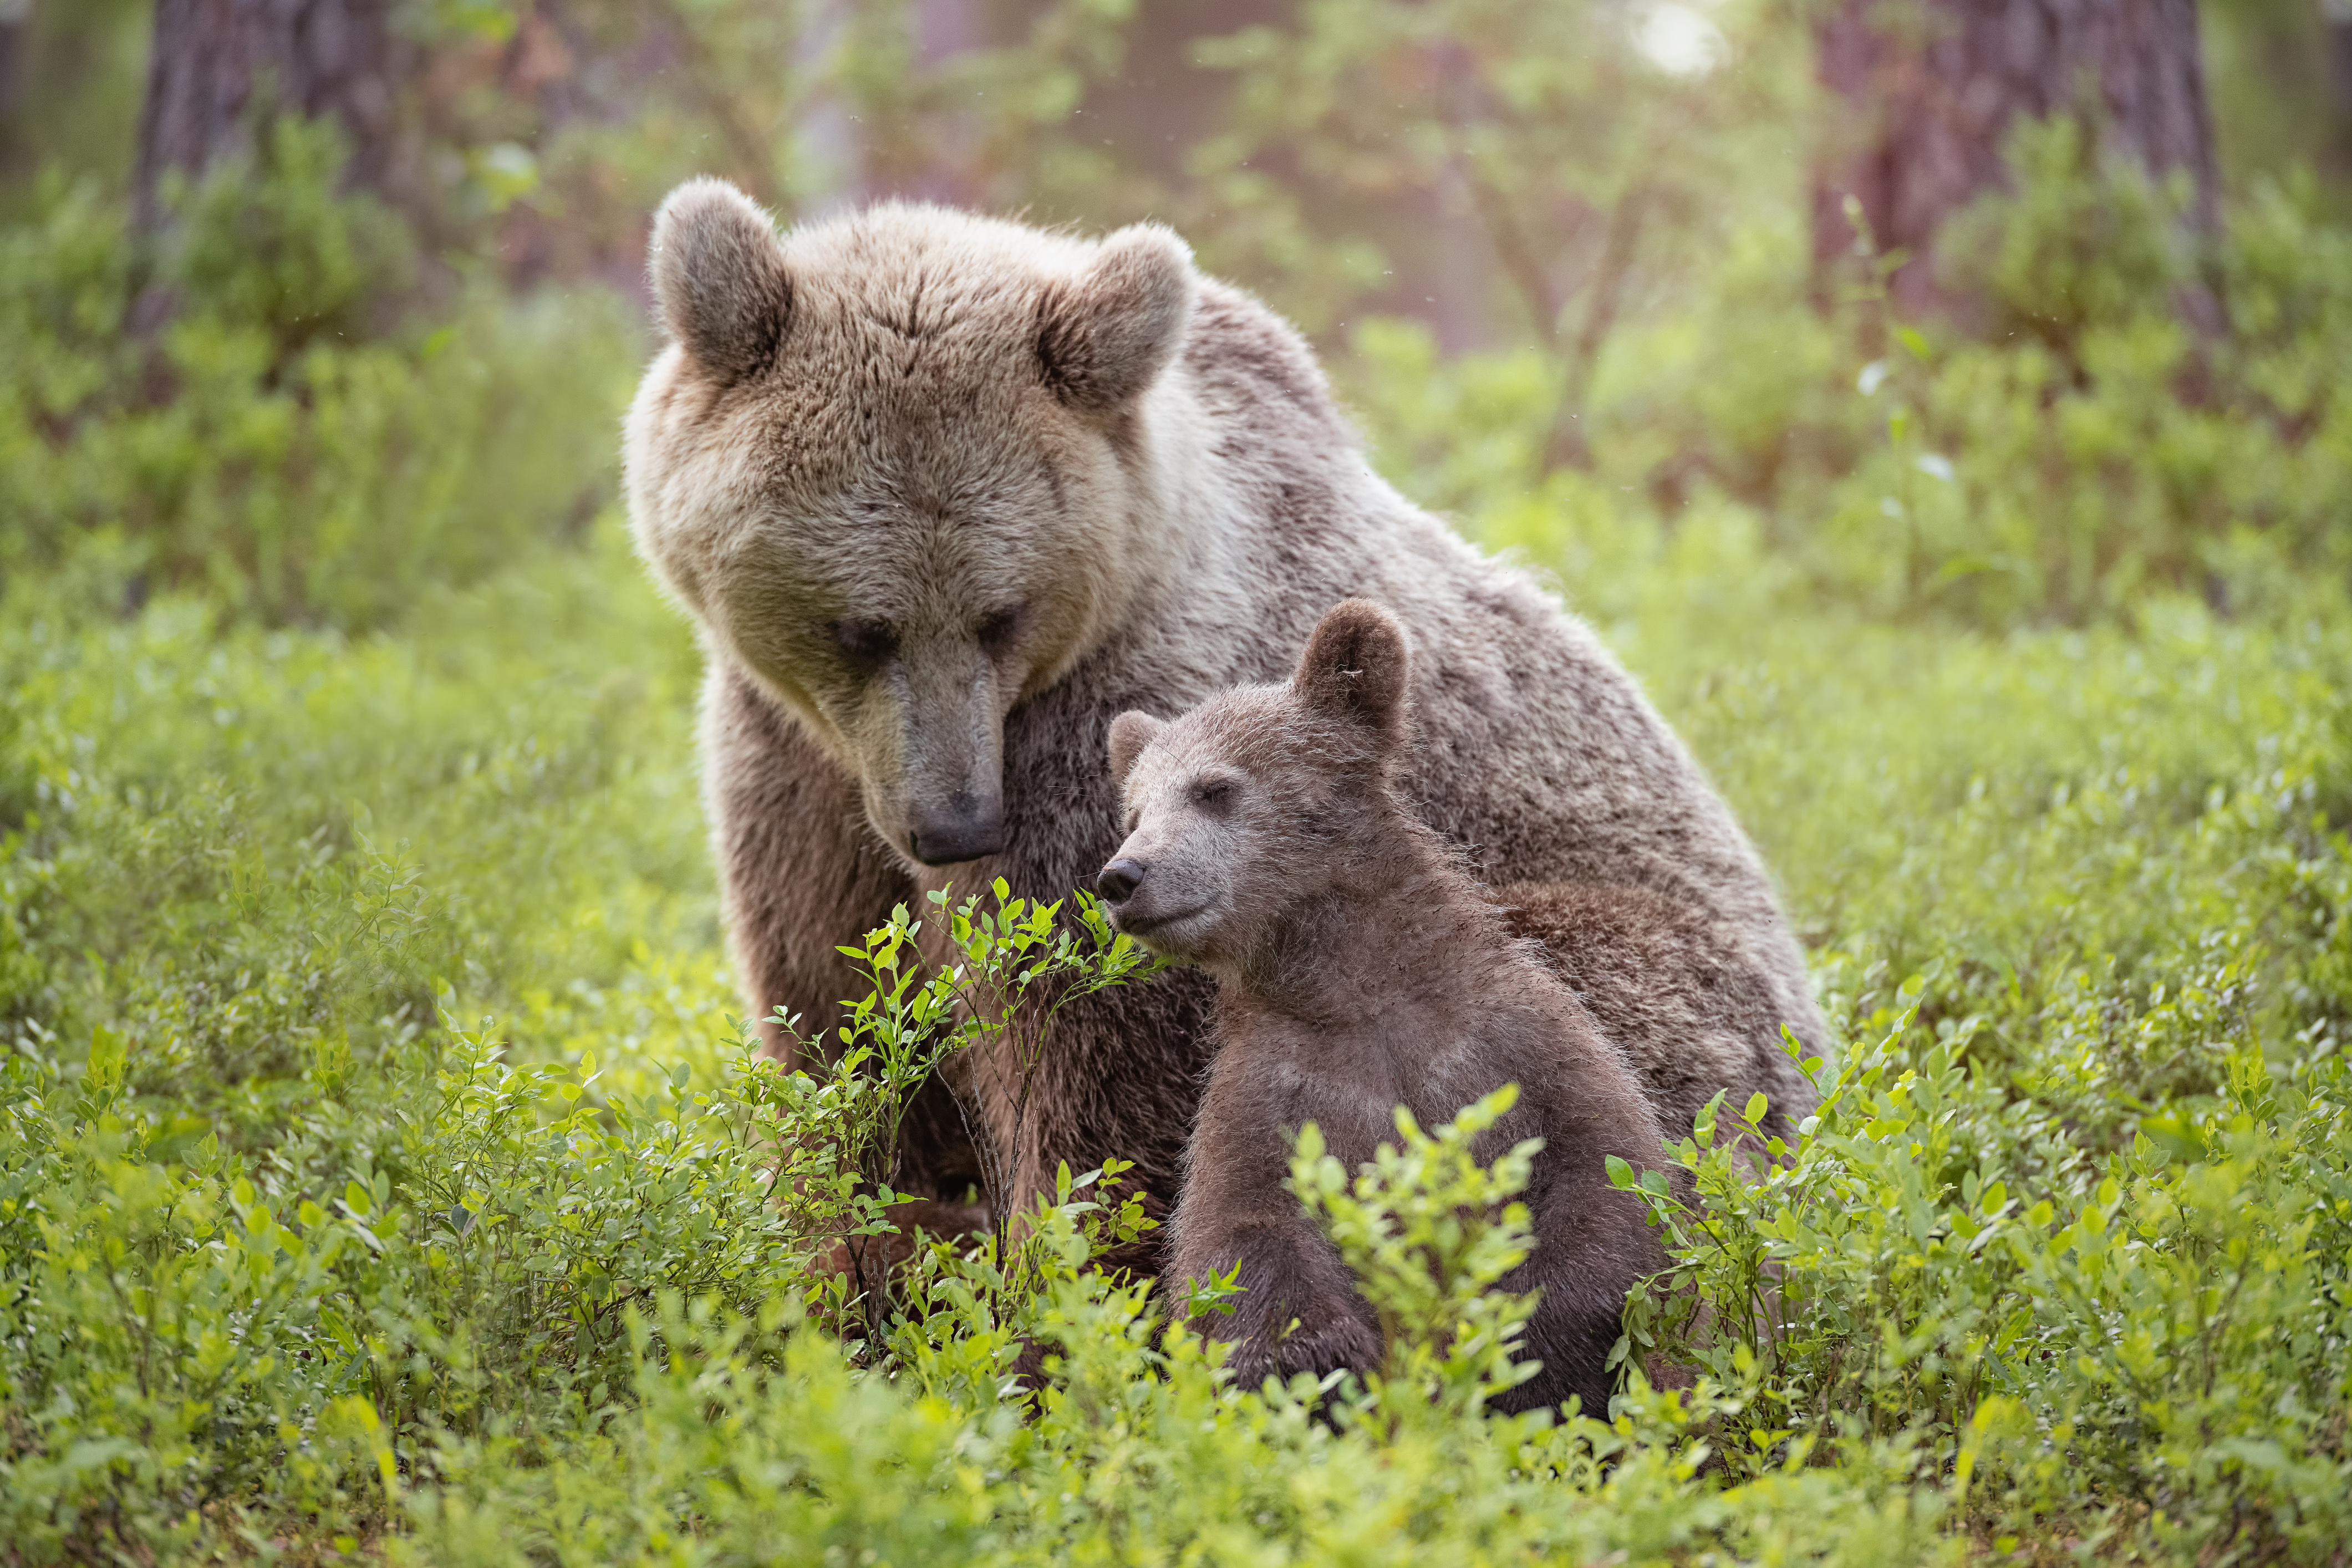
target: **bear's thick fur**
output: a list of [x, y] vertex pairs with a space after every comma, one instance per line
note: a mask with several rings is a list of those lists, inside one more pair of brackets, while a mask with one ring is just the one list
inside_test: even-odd
[[1391, 1112], [1400, 1103], [1431, 1127], [1506, 1082], [1519, 1085], [1518, 1100], [1473, 1147], [1487, 1162], [1527, 1137], [1543, 1140], [1526, 1195], [1535, 1246], [1499, 1288], [1542, 1293], [1521, 1347], [1543, 1370], [1496, 1402], [1510, 1410], [1558, 1405], [1575, 1393], [1589, 1414], [1605, 1414], [1612, 1381], [1606, 1366], [1630, 1285], [1665, 1261], [1638, 1199], [1609, 1185], [1605, 1157], [1660, 1164], [1661, 1128], [1633, 1069], [1532, 942], [1509, 937], [1500, 911], [1394, 788], [1405, 729], [1408, 652], [1402, 629], [1377, 606], [1354, 599], [1333, 607], [1316, 631], [1290, 685], [1231, 690], [1169, 723], [1126, 713], [1110, 729], [1112, 772], [1122, 779], [1128, 836], [1097, 880], [1117, 925], [1164, 956], [1199, 963], [1219, 981], [1216, 1046], [1173, 1222], [1170, 1277], [1202, 1281], [1236, 1267], [1244, 1292], [1232, 1317], [1209, 1320], [1209, 1332], [1237, 1342], [1229, 1363], [1244, 1387], [1274, 1374], [1371, 1370], [1382, 1358], [1380, 1325], [1331, 1245], [1285, 1185], [1288, 1150], [1303, 1122], [1318, 1123], [1330, 1154], [1352, 1173], [1396, 1137]]
[[1765, 1131], [1793, 1142], [1792, 1126], [1811, 1108], [1812, 1095], [1777, 1037], [1782, 1015], [1777, 994], [1703, 910], [1639, 887], [1521, 882], [1488, 889], [1510, 936], [1538, 942], [1557, 973], [1624, 1049], [1664, 1128], [1678, 1136], [1690, 1131], [1701, 1109], [1721, 1090], [1734, 1112], [1759, 1089], [1770, 1103]]
[[[1802, 961], [1757, 856], [1685, 752], [1591, 633], [1519, 574], [1480, 555], [1370, 472], [1306, 343], [1252, 298], [1197, 273], [1173, 234], [1144, 225], [1092, 242], [925, 205], [883, 205], [777, 236], [766, 216], [730, 185], [705, 179], [673, 192], [656, 222], [650, 271], [670, 342], [646, 373], [625, 424], [625, 490], [639, 550], [699, 627], [708, 658], [702, 760], [730, 945], [752, 1007], [803, 1016], [804, 1035], [826, 1030], [852, 981], [834, 946], [924, 889], [1005, 879], [1022, 892], [1055, 898], [1090, 877], [1118, 839], [1116, 789], [1102, 762], [1109, 721], [1130, 707], [1177, 712], [1231, 685], [1283, 678], [1326, 607], [1353, 595], [1386, 605], [1414, 641], [1417, 730], [1402, 781], [1425, 819], [1488, 879], [1641, 889], [1703, 919], [1733, 965], [1809, 1043], [1822, 1037]], [[1159, 1200], [1172, 1200], [1206, 1063], [1207, 978], [1181, 972], [1065, 1009], [1013, 1152], [1017, 1197], [1118, 1155]], [[977, 1173], [953, 1107], [935, 1093], [916, 1109], [902, 1184], [954, 1199]], [[1681, 975], [1640, 974], [1618, 991], [1677, 991]]]

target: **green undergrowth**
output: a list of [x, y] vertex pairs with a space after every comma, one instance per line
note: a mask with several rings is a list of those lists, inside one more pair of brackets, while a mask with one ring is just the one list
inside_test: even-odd
[[105, 609], [134, 608], [152, 594], [195, 597], [243, 620], [364, 631], [404, 617], [417, 602], [493, 574], [537, 543], [582, 536], [609, 492], [614, 456], [611, 413], [626, 395], [641, 342], [619, 300], [600, 288], [512, 300], [475, 268], [441, 278], [435, 298], [415, 305], [416, 244], [380, 203], [338, 192], [339, 142], [328, 125], [279, 121], [251, 159], [234, 160], [173, 199], [180, 221], [160, 239], [142, 240], [92, 181], [45, 175], [27, 221], [0, 228], [0, 581]]
[[[369, 1554], [417, 1562], [1336, 1560], [1933, 1561], [1958, 1555], [2331, 1562], [2345, 1531], [2352, 1147], [2338, 1039], [2352, 988], [2352, 858], [2343, 836], [2352, 610], [2316, 592], [2294, 614], [2231, 621], [2197, 601], [2147, 601], [2132, 625], [2002, 635], [1794, 615], [1749, 518], [1729, 506], [1667, 531], [1568, 496], [1546, 557], [1692, 741], [1781, 876], [1846, 1049], [1821, 1067], [1825, 1110], [1789, 1171], [1751, 1190], [1694, 1140], [1699, 1197], [1660, 1201], [1680, 1262], [1635, 1305], [1633, 1345], [1703, 1367], [1698, 1388], [1623, 1395], [1607, 1422], [1476, 1415], [1507, 1310], [1450, 1339], [1432, 1312], [1512, 1256], [1493, 1179], [1433, 1156], [1370, 1189], [1301, 1172], [1421, 1359], [1315, 1418], [1303, 1391], [1234, 1390], [1192, 1334], [1160, 1334], [1142, 1295], [1084, 1264], [1132, 1215], [1076, 1173], [1053, 1213], [968, 1261], [934, 1252], [883, 1312], [848, 1301], [835, 1238], [878, 1224], [854, 1160], [770, 1186], [793, 1128], [876, 1126], [855, 1076], [794, 1087], [736, 1050], [694, 788], [691, 641], [645, 587], [612, 520], [368, 637], [225, 620], [208, 600], [166, 595], [127, 618], [14, 605], [0, 638], [0, 1011], [11, 1037], [0, 1152], [0, 1495], [11, 1562]], [[1026, 1407], [1006, 1378], [1030, 1340], [1055, 1356], [1052, 1391]], [[1502, 1231], [1412, 1242], [1464, 1203]]]

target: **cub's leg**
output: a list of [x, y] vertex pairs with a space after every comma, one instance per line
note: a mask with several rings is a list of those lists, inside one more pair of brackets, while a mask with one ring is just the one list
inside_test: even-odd
[[1255, 1389], [1271, 1374], [1286, 1379], [1299, 1372], [1370, 1371], [1382, 1360], [1382, 1342], [1376, 1319], [1334, 1247], [1284, 1185], [1289, 1139], [1283, 1128], [1220, 1113], [1228, 1086], [1213, 1081], [1172, 1224], [1169, 1297], [1178, 1300], [1190, 1285], [1238, 1267], [1239, 1295], [1230, 1316], [1212, 1313], [1194, 1325], [1211, 1337], [1235, 1345], [1227, 1361], [1238, 1387]]

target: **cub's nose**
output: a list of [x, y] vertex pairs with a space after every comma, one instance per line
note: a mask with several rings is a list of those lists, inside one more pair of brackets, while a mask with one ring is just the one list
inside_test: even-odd
[[1097, 876], [1097, 891], [1100, 898], [1112, 904], [1123, 903], [1134, 894], [1148, 874], [1148, 868], [1144, 863], [1130, 858], [1119, 858], [1109, 862]]

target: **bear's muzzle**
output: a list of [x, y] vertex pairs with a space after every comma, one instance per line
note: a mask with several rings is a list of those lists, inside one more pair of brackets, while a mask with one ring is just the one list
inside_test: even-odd
[[992, 794], [983, 800], [966, 791], [958, 791], [939, 808], [917, 812], [910, 826], [908, 846], [911, 856], [927, 866], [946, 866], [969, 861], [1002, 850], [1004, 841], [1004, 818], [1001, 794]]

